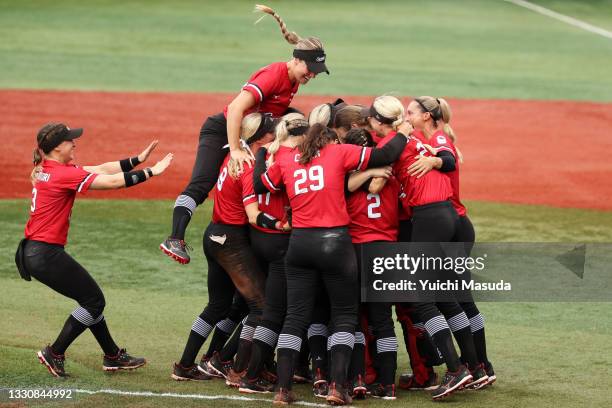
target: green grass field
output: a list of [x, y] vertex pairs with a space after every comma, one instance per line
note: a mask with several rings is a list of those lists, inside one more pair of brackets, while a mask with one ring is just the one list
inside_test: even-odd
[[[503, 1], [477, 0], [423, 2], [411, 1], [314, 1], [304, 2], [269, 2], [287, 21], [289, 28], [304, 36], [317, 35], [325, 41], [331, 76], [316, 80], [301, 92], [334, 95], [397, 93], [403, 95], [427, 94], [479, 98], [566, 99], [612, 101], [612, 76], [607, 74], [612, 50], [612, 41]], [[254, 26], [253, 1], [216, 2], [191, 0], [172, 3], [159, 0], [124, 1], [95, 0], [84, 3], [74, 0], [32, 0], [28, 2], [0, 0], [0, 88], [111, 90], [224, 91], [235, 92], [254, 70], [273, 61], [289, 59], [291, 48], [282, 38], [275, 22], [270, 17]], [[612, 28], [612, 1], [568, 2], [551, 0], [538, 2], [608, 29]]]
[[[206, 269], [201, 248], [201, 234], [210, 216], [210, 204], [200, 208], [190, 227], [188, 239], [195, 247], [192, 263], [185, 267], [171, 262], [156, 247], [166, 234], [172, 205], [171, 201], [78, 201], [74, 208], [68, 252], [86, 267], [99, 282], [107, 299], [106, 317], [117, 341], [131, 351], [145, 355], [150, 361], [146, 368], [132, 373], [106, 374], [101, 371], [101, 353], [92, 336], [86, 332], [69, 350], [67, 367], [73, 377], [65, 381], [57, 381], [37, 362], [34, 352], [44, 344], [53, 340], [74, 304], [35, 281], [26, 282], [19, 279], [12, 260], [12, 255], [27, 217], [27, 202], [23, 200], [2, 200], [0, 204], [0, 225], [4, 233], [0, 239], [2, 254], [0, 270], [2, 329], [0, 333], [0, 387], [44, 387], [55, 386], [91, 390], [107, 389], [213, 395], [239, 395], [218, 381], [199, 384], [174, 382], [169, 378], [172, 362], [179, 358], [192, 322], [207, 301]], [[445, 403], [457, 407], [494, 404], [499, 407], [532, 406], [545, 407], [608, 406], [609, 396], [600, 390], [612, 388], [612, 303], [482, 303], [481, 308], [486, 317], [490, 354], [500, 380], [493, 388], [476, 393], [464, 392]], [[543, 207], [472, 202], [470, 208], [480, 241], [523, 241], [612, 242], [612, 213]], [[211, 406], [214, 402], [200, 400], [77, 394], [79, 406], [130, 406], [139, 407], [166, 406], [176, 403], [186, 406]], [[397, 406], [430, 406], [431, 402], [425, 394], [400, 392]], [[232, 402], [224, 400], [216, 403], [225, 406], [260, 406], [261, 402]], [[297, 393], [307, 401], [316, 402], [310, 395], [308, 387], [300, 386]], [[400, 370], [408, 368], [406, 353], [400, 353]], [[387, 404], [369, 400], [358, 405], [377, 407]]]
[[[289, 28], [304, 36], [315, 35], [323, 39], [332, 76], [323, 75], [299, 92], [336, 95], [425, 94], [472, 98], [501, 98], [612, 101], [612, 41], [500, 0], [379, 1], [275, 1], [265, 2], [284, 16]], [[145, 355], [150, 363], [138, 372], [109, 375], [101, 371], [101, 351], [87, 332], [69, 348], [67, 368], [73, 376], [64, 382], [50, 377], [33, 354], [47, 342], [52, 341], [75, 304], [36, 282], [19, 280], [12, 258], [28, 215], [27, 200], [0, 200], [0, 316], [0, 387], [60, 387], [90, 390], [113, 389], [122, 391], [237, 396], [218, 381], [203, 384], [179, 383], [170, 380], [171, 364], [179, 358], [194, 318], [207, 302], [206, 267], [201, 248], [201, 235], [210, 217], [210, 202], [198, 210], [186, 238], [195, 248], [190, 266], [178, 266], [156, 248], [169, 231], [172, 201], [76, 200], [67, 250], [99, 281], [108, 302], [105, 314], [117, 342], [135, 354]], [[72, 0], [0, 0], [0, 89], [38, 89], [128, 91], [236, 92], [251, 73], [264, 64], [289, 58], [291, 47], [282, 40], [277, 24], [269, 17], [253, 26], [257, 17], [251, 13], [255, 1], [92, 0], [87, 2]], [[612, 303], [539, 303], [482, 303], [480, 307], [487, 319], [488, 349], [499, 379], [492, 389], [459, 393], [443, 405], [454, 407], [611, 407], [609, 391], [612, 386]], [[468, 203], [480, 242], [612, 242], [612, 212], [473, 202]], [[77, 394], [77, 401], [44, 404], [54, 405], [155, 407], [184, 406], [260, 407], [263, 402]], [[535, 0], [536, 3], [612, 31], [612, 0]], [[425, 394], [400, 392], [395, 404], [370, 400], [355, 405], [372, 407], [395, 406], [432, 407], [432, 402]], [[297, 394], [309, 403], [318, 403], [302, 385]], [[399, 354], [400, 372], [408, 367], [406, 352]]]

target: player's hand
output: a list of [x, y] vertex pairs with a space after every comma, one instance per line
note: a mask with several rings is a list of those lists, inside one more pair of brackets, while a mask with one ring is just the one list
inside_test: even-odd
[[428, 144], [423, 144], [423, 147], [433, 156], [437, 156], [439, 149], [437, 148], [435, 148]]
[[372, 177], [379, 177], [387, 179], [391, 177], [392, 173], [392, 167], [390, 166], [385, 166], [383, 167], [373, 168], [368, 170], [370, 173]]
[[412, 133], [414, 129], [411, 124], [407, 121], [404, 121], [398, 128], [397, 132], [400, 133], [405, 134], [403, 135], [408, 136]]
[[231, 150], [230, 153], [231, 159], [237, 163], [239, 172], [241, 174], [244, 170], [244, 165], [245, 163], [252, 167], [254, 162], [253, 158], [245, 151], [241, 149]]
[[170, 164], [171, 163], [173, 159], [173, 155], [172, 153], [168, 153], [163, 159], [159, 161], [152, 167], [151, 168], [152, 171], [154, 176], [156, 176], [162, 174]]
[[290, 223], [287, 221], [284, 222], [284, 223], [281, 221], [277, 221], [276, 224], [276, 228], [277, 230], [287, 232], [292, 230]]
[[416, 161], [408, 167], [407, 171], [410, 176], [415, 176], [416, 178], [420, 178], [426, 174], [430, 171], [435, 167], [435, 157], [428, 157], [419, 155], [415, 157]]
[[158, 140], [155, 140], [149, 144], [147, 148], [146, 148], [138, 155], [138, 159], [140, 163], [142, 163], [146, 161], [151, 153], [156, 147], [158, 144]]

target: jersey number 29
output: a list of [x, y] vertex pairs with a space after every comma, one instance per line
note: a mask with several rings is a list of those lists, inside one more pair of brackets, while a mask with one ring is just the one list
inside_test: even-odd
[[[309, 168], [307, 172], [306, 169], [296, 169], [293, 175], [296, 180], [294, 185], [295, 195], [307, 193], [309, 189], [312, 191], [316, 191], [320, 190], [324, 188], [323, 167], [318, 165]], [[302, 187], [308, 179], [309, 183], [308, 186]]]

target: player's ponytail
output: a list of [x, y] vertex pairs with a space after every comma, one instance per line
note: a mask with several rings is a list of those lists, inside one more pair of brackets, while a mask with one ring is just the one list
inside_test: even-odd
[[291, 132], [295, 133], [297, 131], [301, 128], [308, 128], [308, 124], [303, 114], [294, 112], [283, 116], [275, 127], [275, 139], [268, 148], [269, 157], [266, 163], [269, 168], [274, 162], [274, 155], [279, 149], [281, 144], [289, 137]]
[[462, 163], [463, 161], [463, 156], [456, 144], [457, 142], [457, 137], [454, 131], [450, 125], [450, 121], [452, 117], [452, 112], [450, 106], [446, 100], [442, 98], [437, 98], [436, 101], [438, 102], [441, 114], [441, 119], [444, 123], [444, 132], [452, 141], [455, 146], [457, 153], [459, 162]]
[[[287, 27], [285, 23], [281, 17], [271, 8], [267, 6], [263, 5], [255, 5], [255, 12], [260, 12], [268, 14], [272, 16], [278, 23], [280, 27], [283, 36], [287, 42], [295, 46], [299, 41], [301, 39], [297, 33], [288, 31]], [[260, 18], [256, 23], [262, 19]]]
[[308, 131], [303, 142], [299, 147], [300, 153], [300, 157], [299, 164], [305, 165], [309, 163], [324, 146], [338, 139], [336, 132], [320, 124], [314, 124]]
[[[319, 38], [313, 37], [301, 38], [296, 32], [292, 32], [288, 30], [286, 25], [282, 18], [270, 7], [263, 5], [256, 5], [254, 11], [271, 15], [278, 23], [280, 27], [282, 35], [289, 44], [295, 45], [295, 49], [300, 50], [314, 50], [323, 49], [322, 43]], [[257, 23], [264, 17], [263, 16], [255, 22]]]
[[30, 175], [30, 180], [32, 183], [32, 185], [34, 185], [36, 177], [36, 173], [40, 172], [41, 168], [40, 164], [42, 163], [43, 157], [39, 148], [37, 146], [33, 151], [33, 160], [32, 160], [34, 167]]

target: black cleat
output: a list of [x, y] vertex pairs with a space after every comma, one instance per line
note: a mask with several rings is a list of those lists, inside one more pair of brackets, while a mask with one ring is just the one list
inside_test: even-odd
[[199, 370], [198, 366], [194, 364], [190, 367], [183, 367], [180, 363], [175, 363], [174, 366], [173, 373], [171, 374], [171, 378], [177, 381], [203, 381], [212, 379], [212, 377], [205, 373]]
[[233, 366], [233, 360], [225, 361], [221, 361], [220, 357], [218, 352], [215, 352], [208, 362], [208, 368], [210, 372], [222, 377], [227, 380], [229, 373]]
[[222, 376], [212, 372], [208, 366], [208, 361], [209, 363], [210, 358], [205, 355], [207, 354], [204, 354], [201, 359], [197, 367], [199, 371], [211, 377], [222, 378], [224, 378]]
[[248, 394], [259, 393], [266, 394], [272, 392], [275, 385], [262, 378], [257, 378], [253, 380], [242, 378], [238, 387], [238, 391], [242, 393], [250, 393]]
[[192, 248], [186, 244], [184, 240], [176, 239], [169, 237], [160, 244], [160, 249], [167, 255], [175, 260], [181, 264], [188, 264], [190, 261], [190, 257], [188, 253]]
[[120, 349], [117, 355], [113, 356], [104, 355], [103, 360], [103, 370], [106, 371], [129, 370], [136, 369], [145, 365], [147, 361], [143, 358], [130, 356], [126, 351], [126, 349]]
[[466, 366], [460, 365], [456, 372], [447, 371], [445, 374], [439, 387], [433, 390], [431, 393], [433, 400], [438, 400], [448, 396], [454, 392], [460, 390], [468, 383], [472, 380], [472, 376]]
[[399, 388], [402, 389], [412, 391], [419, 391], [423, 390], [430, 391], [437, 388], [438, 378], [437, 374], [431, 369], [429, 376], [426, 381], [422, 383], [418, 382], [414, 374], [404, 374], [400, 375], [399, 382]]
[[496, 377], [492, 364], [488, 361], [485, 365], [485, 371], [488, 377], [487, 384], [485, 384], [489, 386], [491, 385], [496, 381]]
[[375, 398], [379, 398], [385, 400], [396, 400], [396, 393], [395, 384], [389, 384], [385, 385], [381, 384], [377, 384], [376, 386], [370, 389], [370, 395]]
[[465, 385], [465, 387], [473, 390], [477, 390], [482, 388], [488, 384], [488, 377], [482, 363], [475, 367], [475, 369], [470, 371], [473, 378], [470, 382]]
[[65, 356], [63, 354], [61, 355], [55, 354], [49, 344], [36, 353], [41, 364], [43, 364], [54, 377], [67, 377], [68, 375], [64, 369]]

